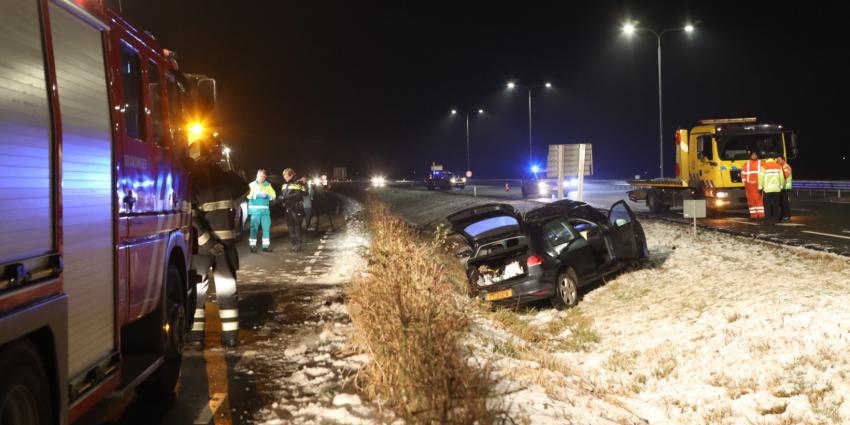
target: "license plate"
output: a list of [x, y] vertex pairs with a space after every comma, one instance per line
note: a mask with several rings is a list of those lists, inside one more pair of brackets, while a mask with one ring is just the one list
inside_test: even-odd
[[498, 291], [486, 294], [486, 301], [495, 301], [503, 299], [512, 297], [513, 293], [512, 289], [505, 289], [507, 290]]

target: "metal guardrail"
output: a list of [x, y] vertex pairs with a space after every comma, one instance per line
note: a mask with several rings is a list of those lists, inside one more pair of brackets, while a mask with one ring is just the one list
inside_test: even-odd
[[793, 180], [793, 188], [796, 189], [824, 190], [831, 191], [850, 191], [850, 181], [817, 181], [797, 180]]

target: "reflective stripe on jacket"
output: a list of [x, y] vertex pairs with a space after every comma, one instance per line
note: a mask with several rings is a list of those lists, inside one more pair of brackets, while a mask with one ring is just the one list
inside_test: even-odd
[[205, 163], [195, 163], [192, 169], [191, 177], [192, 201], [192, 221], [197, 234], [198, 254], [205, 255], [208, 249], [216, 243], [232, 244], [237, 234], [236, 214], [239, 201], [248, 191], [248, 186], [241, 177], [232, 172], [222, 170], [218, 165]]
[[[248, 197], [248, 208], [249, 214], [268, 214], [270, 202], [276, 197], [276, 193], [271, 185], [266, 179], [261, 186], [256, 180], [250, 183], [250, 191]], [[267, 195], [265, 198], [261, 197], [261, 193]]]
[[785, 180], [784, 173], [781, 166], [776, 161], [768, 160], [763, 163], [759, 177], [759, 189], [764, 191], [766, 193], [772, 193], [779, 192], [785, 187]]
[[760, 160], [748, 160], [742, 168], [741, 177], [742, 175], [742, 182], [745, 184], [758, 184], [760, 172], [762, 164]]

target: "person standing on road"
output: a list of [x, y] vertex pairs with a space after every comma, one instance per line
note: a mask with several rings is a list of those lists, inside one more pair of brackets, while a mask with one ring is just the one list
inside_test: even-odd
[[262, 227], [262, 250], [266, 252], [271, 252], [270, 241], [270, 233], [271, 221], [269, 208], [271, 200], [275, 199], [276, 193], [271, 185], [266, 179], [267, 175], [266, 170], [260, 169], [257, 173], [256, 180], [250, 183], [250, 192], [248, 196], [248, 211], [250, 218], [250, 228], [249, 243], [251, 253], [257, 253], [257, 238], [258, 228]]
[[193, 325], [186, 341], [203, 347], [205, 327], [205, 301], [211, 280], [215, 286], [216, 295], [222, 327], [221, 340], [223, 346], [234, 347], [238, 342], [238, 318], [236, 272], [238, 268], [238, 255], [235, 242], [240, 229], [237, 219], [237, 208], [250, 189], [245, 181], [235, 173], [222, 169], [220, 165], [221, 145], [215, 138], [203, 138], [194, 142], [190, 150], [195, 161], [191, 168], [192, 220], [197, 237], [197, 254], [192, 257], [193, 265], [202, 278], [196, 286], [196, 300]]
[[310, 226], [312, 219], [313, 212], [312, 205], [314, 197], [314, 185], [308, 181], [306, 177], [302, 177], [300, 180], [302, 186], [306, 188], [306, 193], [303, 199], [305, 226], [305, 230], [310, 230]]
[[284, 211], [286, 217], [287, 225], [293, 252], [300, 252], [302, 244], [301, 229], [301, 224], [304, 213], [304, 209], [303, 200], [306, 194], [306, 188], [299, 182], [295, 178], [295, 171], [291, 168], [287, 168], [282, 173], [284, 180], [281, 190], [281, 197], [283, 201]]
[[765, 215], [765, 223], [776, 224], [781, 220], [781, 192], [785, 185], [785, 179], [783, 170], [780, 164], [774, 159], [768, 159], [762, 163], [762, 165], [759, 176], [759, 190], [763, 192], [764, 197]]
[[792, 186], [792, 169], [783, 156], [779, 156], [778, 161], [782, 168], [785, 180], [785, 184], [781, 192], [781, 221], [791, 221], [790, 193]]
[[765, 209], [762, 195], [759, 188], [759, 180], [762, 164], [756, 152], [750, 152], [750, 159], [743, 166], [741, 175], [745, 188], [745, 192], [749, 209], [750, 220], [760, 220], [764, 219], [765, 213]]

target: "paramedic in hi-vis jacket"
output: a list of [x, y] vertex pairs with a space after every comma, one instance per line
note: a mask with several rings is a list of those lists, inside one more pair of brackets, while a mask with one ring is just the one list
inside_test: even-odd
[[251, 253], [257, 253], [257, 238], [258, 228], [262, 226], [262, 247], [263, 251], [270, 252], [270, 229], [271, 225], [270, 210], [270, 202], [275, 199], [276, 193], [272, 186], [266, 179], [267, 175], [266, 170], [260, 169], [257, 173], [256, 180], [250, 183], [250, 192], [248, 196], [248, 212], [250, 219], [250, 229], [249, 242]]

